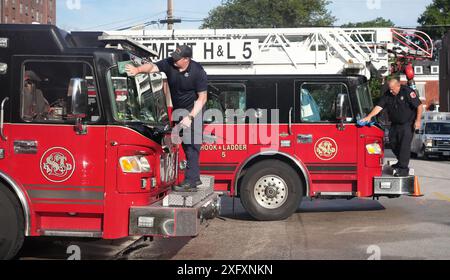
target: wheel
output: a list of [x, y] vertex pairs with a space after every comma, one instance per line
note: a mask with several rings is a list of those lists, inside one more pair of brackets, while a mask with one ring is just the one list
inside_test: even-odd
[[296, 171], [290, 166], [282, 161], [274, 160], [268, 160], [257, 163], [250, 167], [243, 179], [240, 190], [241, 201], [244, 207], [255, 220], [265, 221], [284, 220], [291, 216], [298, 208], [303, 197], [303, 183]]
[[428, 159], [428, 155], [426, 155], [425, 151], [425, 147], [423, 146], [420, 150], [418, 154], [417, 155], [418, 158], [427, 160]]
[[7, 187], [0, 183], [0, 260], [11, 259], [15, 257], [23, 245], [25, 228], [24, 216], [22, 208], [19, 202], [15, 196]]

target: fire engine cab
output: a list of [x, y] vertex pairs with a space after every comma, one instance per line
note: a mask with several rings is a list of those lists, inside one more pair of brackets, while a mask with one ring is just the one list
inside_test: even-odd
[[257, 220], [272, 220], [285, 219], [297, 210], [303, 198], [399, 197], [413, 192], [413, 177], [397, 178], [383, 172], [384, 158], [383, 129], [378, 125], [358, 126], [357, 122], [368, 114], [374, 106], [367, 82], [374, 75], [388, 76], [392, 71], [408, 72], [408, 77], [412, 80], [410, 61], [414, 59], [427, 59], [433, 56], [433, 43], [427, 34], [414, 30], [383, 28], [350, 29], [336, 28], [296, 28], [292, 29], [236, 29], [214, 30], [132, 30], [104, 32], [104, 36], [124, 36], [141, 44], [158, 53], [157, 59], [166, 58], [179, 45], [185, 44], [193, 48], [194, 60], [202, 63], [209, 76], [208, 103], [209, 114], [205, 115], [205, 132], [201, 158], [202, 173], [215, 176], [215, 189], [240, 198], [245, 209]]
[[218, 195], [213, 192], [213, 177], [202, 177], [202, 191], [198, 195], [170, 194], [170, 189], [177, 181], [179, 169], [179, 152], [170, 135], [171, 130], [161, 74], [127, 76], [122, 69], [126, 63], [142, 63], [157, 54], [134, 42], [125, 40], [104, 42], [96, 40], [94, 44], [87, 44], [83, 38], [77, 38], [53, 26], [45, 25], [0, 25], [0, 255], [0, 259], [13, 258], [21, 247], [25, 236], [59, 236], [115, 239], [130, 236], [196, 236], [202, 220], [216, 216], [220, 205]]

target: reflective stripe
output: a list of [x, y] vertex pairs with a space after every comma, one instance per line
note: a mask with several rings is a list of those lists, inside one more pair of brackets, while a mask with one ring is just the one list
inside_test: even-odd
[[34, 188], [58, 188], [65, 189], [63, 188], [70, 189], [99, 189], [103, 190], [105, 188], [101, 186], [61, 186], [49, 185], [45, 185], [31, 184], [29, 185], [25, 185], [25, 187]]
[[32, 200], [33, 203], [38, 204], [45, 204], [64, 205], [103, 205], [103, 201], [85, 201], [81, 202], [65, 201], [58, 201], [40, 200]]
[[104, 192], [98, 192], [76, 191], [63, 191], [41, 190], [28, 190], [27, 192], [31, 198], [38, 199], [67, 199], [72, 200], [76, 199], [81, 200], [104, 200]]

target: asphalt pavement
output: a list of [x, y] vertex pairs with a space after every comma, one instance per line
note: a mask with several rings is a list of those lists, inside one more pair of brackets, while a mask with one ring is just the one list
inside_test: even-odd
[[223, 200], [222, 219], [211, 220], [197, 238], [156, 239], [152, 242], [134, 238], [112, 241], [101, 240], [40, 238], [28, 239], [21, 254], [20, 259], [69, 259], [74, 253], [68, 249], [72, 244], [80, 249], [80, 258], [85, 259], [149, 259], [154, 260], [165, 259], [188, 260], [192, 259], [221, 260], [246, 260], [250, 259], [265, 260], [315, 260], [354, 259], [358, 260], [375, 259], [450, 259], [450, 160], [431, 160], [413, 160], [411, 164], [419, 178], [421, 189], [425, 196], [420, 198], [406, 197], [395, 199], [382, 198], [378, 201], [370, 199], [332, 200], [304, 200], [296, 213], [286, 221], [266, 222], [255, 222], [243, 209], [238, 199], [235, 200], [235, 210], [232, 209], [233, 201], [230, 197]]

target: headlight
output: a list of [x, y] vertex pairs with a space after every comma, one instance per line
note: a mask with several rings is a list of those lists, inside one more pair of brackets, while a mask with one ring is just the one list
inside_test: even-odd
[[424, 143], [426, 147], [433, 147], [433, 139], [426, 139]]
[[124, 157], [120, 158], [119, 162], [123, 172], [126, 173], [146, 173], [151, 171], [151, 169], [150, 165], [148, 161], [145, 157], [141, 156], [127, 156], [129, 157]]
[[377, 143], [372, 143], [374, 144], [370, 144], [366, 145], [366, 149], [368, 153], [368, 154], [373, 155], [378, 155], [382, 154], [382, 150], [380, 145]]

